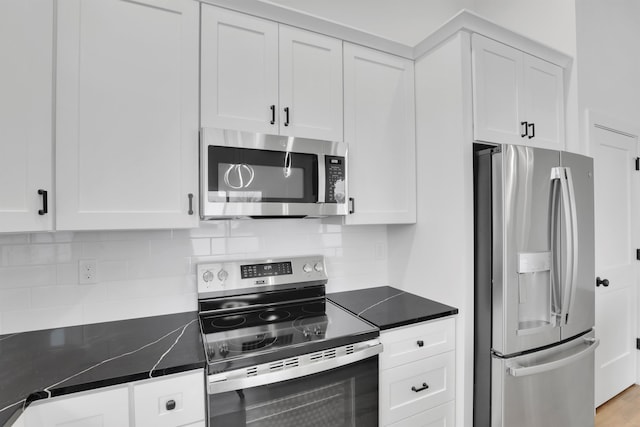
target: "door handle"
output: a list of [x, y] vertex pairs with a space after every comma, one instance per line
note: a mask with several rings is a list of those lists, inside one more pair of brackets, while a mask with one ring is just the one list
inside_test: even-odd
[[528, 123], [528, 128], [532, 129], [531, 130], [531, 134], [529, 135], [528, 136], [529, 139], [531, 139], [535, 137], [535, 125], [534, 123], [530, 123], [529, 125]]
[[42, 209], [38, 210], [38, 214], [40, 215], [44, 215], [48, 213], [48, 194], [46, 190], [40, 189], [36, 192], [42, 196], [43, 205]]
[[285, 107], [284, 109], [285, 115], [285, 119], [284, 126], [289, 126], [289, 107]]
[[531, 366], [520, 366], [517, 362], [507, 368], [507, 372], [512, 376], [516, 377], [520, 377], [538, 374], [566, 366], [592, 353], [600, 345], [600, 340], [596, 338], [584, 338], [584, 342], [590, 345], [585, 349], [580, 351], [563, 359]]
[[596, 286], [598, 287], [602, 285], [604, 287], [608, 287], [609, 285], [609, 280], [607, 279], [601, 279], [600, 277], [596, 277]]
[[271, 119], [270, 124], [273, 125], [275, 124], [275, 105], [271, 105], [270, 107], [271, 113]]
[[422, 387], [420, 387], [412, 386], [411, 390], [417, 393], [418, 392], [428, 389], [429, 387], [426, 382], [423, 382]]
[[521, 137], [526, 137], [528, 134], [528, 123], [525, 121], [521, 121], [520, 124], [523, 130], [523, 134], [521, 131]]

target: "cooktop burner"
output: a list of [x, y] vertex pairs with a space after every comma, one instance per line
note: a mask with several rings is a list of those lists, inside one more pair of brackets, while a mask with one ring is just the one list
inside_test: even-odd
[[[235, 368], [256, 363], [264, 363], [270, 359], [270, 354], [277, 352], [277, 358], [288, 357], [283, 355], [286, 350], [290, 350], [291, 355], [316, 351], [336, 346], [362, 341], [362, 335], [378, 336], [377, 328], [356, 317], [324, 298], [320, 303], [288, 305], [284, 308], [256, 310], [248, 311], [240, 315], [221, 316], [211, 315], [202, 315], [201, 319], [207, 359], [210, 366], [220, 364], [213, 370], [225, 370], [232, 366]], [[222, 326], [228, 324], [226, 318], [232, 318], [236, 322], [238, 316], [245, 320], [238, 327]], [[321, 306], [325, 308], [319, 313]]]

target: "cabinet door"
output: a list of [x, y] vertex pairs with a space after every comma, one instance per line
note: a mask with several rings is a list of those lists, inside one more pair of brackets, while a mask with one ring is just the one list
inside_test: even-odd
[[201, 63], [201, 122], [203, 127], [212, 127], [278, 134], [278, 24], [273, 22], [203, 4], [202, 8]]
[[525, 54], [524, 59], [523, 99], [524, 105], [523, 115], [529, 123], [534, 124], [529, 129], [529, 136], [534, 135], [528, 143], [534, 146], [560, 150], [564, 149], [564, 98], [563, 71], [561, 67], [535, 57]]
[[349, 145], [349, 195], [354, 198], [354, 213], [344, 218], [347, 224], [377, 224], [412, 223], [416, 222], [415, 118], [413, 61], [358, 46], [344, 43], [345, 140]]
[[58, 3], [57, 48], [56, 156], [57, 229], [111, 229], [192, 227], [197, 225], [198, 83], [198, 3], [190, 0], [70, 0]]
[[43, 209], [43, 195], [38, 194], [38, 190], [46, 190], [51, 209], [52, 195], [52, 130], [53, 2], [49, 0], [1, 0], [0, 5], [0, 54], [2, 61], [0, 68], [0, 232], [15, 232], [48, 230], [52, 228], [52, 213], [39, 215], [38, 211]]
[[129, 396], [127, 387], [116, 388], [116, 389], [96, 391], [75, 394], [58, 398], [36, 402], [29, 406], [24, 414], [25, 427], [124, 427], [129, 426]]
[[286, 26], [280, 25], [279, 38], [280, 133], [284, 135], [338, 141], [343, 141], [343, 100], [342, 77], [342, 41], [318, 34]]
[[523, 52], [476, 34], [472, 34], [473, 103], [474, 125], [474, 140], [501, 143], [522, 144], [527, 142], [522, 136], [523, 126], [520, 122], [528, 119], [520, 118], [521, 102], [518, 91], [522, 84]]

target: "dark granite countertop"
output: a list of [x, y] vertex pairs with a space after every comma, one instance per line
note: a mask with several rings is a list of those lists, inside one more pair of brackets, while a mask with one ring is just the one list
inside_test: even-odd
[[200, 332], [197, 311], [143, 318], [19, 333], [0, 336], [0, 427], [17, 415], [27, 404], [35, 400], [112, 385], [145, 379], [204, 367], [206, 363]]
[[458, 309], [438, 302], [434, 301], [388, 286], [371, 288], [327, 294], [328, 299], [384, 330], [453, 315], [458, 313]]

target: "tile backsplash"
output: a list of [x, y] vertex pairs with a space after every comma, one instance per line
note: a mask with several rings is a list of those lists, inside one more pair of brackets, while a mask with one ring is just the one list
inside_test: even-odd
[[[321, 253], [325, 255], [329, 277], [328, 292], [388, 284], [387, 247], [387, 226], [344, 226], [326, 223], [318, 219], [276, 219], [204, 222], [199, 229], [183, 230], [66, 232], [0, 235], [0, 334], [196, 310], [197, 300], [194, 268], [198, 262], [237, 258], [259, 258]], [[96, 260], [96, 283], [80, 284], [78, 261], [86, 259]]]

